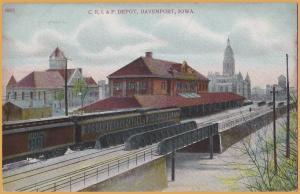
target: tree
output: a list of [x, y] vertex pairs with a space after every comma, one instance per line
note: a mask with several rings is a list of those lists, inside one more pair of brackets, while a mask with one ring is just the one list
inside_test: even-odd
[[[293, 105], [294, 111], [291, 115], [290, 138], [291, 149], [290, 158], [285, 158], [285, 147], [286, 121], [282, 119], [279, 130], [277, 128], [278, 138], [276, 143], [278, 151], [278, 171], [276, 174], [273, 160], [274, 154], [273, 156], [274, 147], [271, 130], [267, 130], [267, 125], [255, 133], [245, 138], [241, 141], [241, 145], [236, 146], [236, 150], [240, 153], [240, 157], [244, 157], [245, 164], [243, 165], [236, 164], [241, 173], [241, 177], [237, 178], [245, 184], [248, 190], [253, 191], [292, 191], [296, 190], [298, 185], [297, 174], [298, 170], [297, 163], [297, 113]], [[295, 104], [295, 99], [293, 99], [291, 104]], [[248, 125], [250, 129], [252, 126]]]
[[75, 82], [73, 86], [73, 95], [75, 96], [79, 96], [81, 101], [81, 107], [83, 107], [84, 100], [87, 95], [88, 92], [88, 88], [84, 80], [83, 79], [79, 79], [76, 81]]
[[63, 90], [59, 90], [56, 96], [55, 95], [56, 100], [60, 101], [59, 102], [60, 108], [61, 110], [62, 105], [61, 107], [61, 103], [64, 98], [64, 91]]

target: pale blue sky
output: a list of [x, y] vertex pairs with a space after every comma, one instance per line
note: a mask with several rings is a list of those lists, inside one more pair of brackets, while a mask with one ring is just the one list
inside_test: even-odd
[[[254, 4], [210, 4], [197, 3], [193, 4], [55, 4], [6, 4], [3, 8], [14, 8], [13, 12], [3, 12], [3, 51], [4, 85], [13, 73], [18, 81], [26, 74], [34, 70], [44, 70], [48, 68], [48, 57], [57, 44], [71, 60], [70, 67], [82, 67], [85, 74], [93, 76], [96, 81], [103, 79], [109, 74], [140, 56], [146, 51], [153, 51], [153, 57], [180, 62], [185, 61], [206, 76], [209, 71], [222, 71], [222, 62], [227, 36], [231, 38], [231, 44], [234, 51], [236, 63], [236, 71], [240, 71], [244, 74], [249, 71], [253, 86], [259, 86], [263, 87], [267, 84], [276, 82], [278, 76], [285, 73], [285, 53], [290, 53], [291, 79], [296, 80], [296, 45], [297, 31], [296, 4], [281, 4], [277, 3], [267, 4], [258, 3]], [[114, 15], [102, 15], [88, 14], [88, 10], [135, 9], [140, 13], [140, 9], [151, 9], [149, 8], [174, 9], [183, 8], [192, 9], [194, 13], [170, 15], [166, 14], [146, 15], [142, 14]]]

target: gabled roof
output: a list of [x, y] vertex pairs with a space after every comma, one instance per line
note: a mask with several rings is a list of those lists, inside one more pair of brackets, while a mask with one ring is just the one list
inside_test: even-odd
[[84, 77], [85, 83], [86, 81], [87, 86], [97, 86], [97, 84], [95, 80], [91, 77]]
[[[205, 76], [200, 73], [192, 68], [188, 65], [183, 63], [183, 64], [175, 62], [167, 61], [165, 60], [155, 59], [151, 57], [140, 57], [138, 58], [127, 65], [116, 71], [108, 76], [108, 78], [113, 78], [136, 77], [148, 77], [171, 78], [182, 79], [203, 80], [208, 80]], [[184, 67], [185, 64], [185, 69]]]
[[[65, 78], [65, 70], [63, 69], [49, 69], [45, 71], [52, 72], [57, 72], [61, 75], [64, 80]], [[67, 69], [67, 74], [68, 80], [66, 81], [70, 81], [69, 80], [76, 70], [77, 69]]]
[[54, 51], [53, 51], [49, 57], [52, 58], [54, 58], [67, 59], [64, 54], [63, 51], [61, 51], [57, 46]]
[[7, 84], [7, 87], [12, 87], [16, 85], [17, 83], [17, 82], [13, 75], [12, 75], [9, 80]]
[[33, 71], [22, 79], [16, 84], [16, 87], [29, 88], [59, 88], [64, 86], [64, 80], [63, 78], [58, 72], [54, 71]]

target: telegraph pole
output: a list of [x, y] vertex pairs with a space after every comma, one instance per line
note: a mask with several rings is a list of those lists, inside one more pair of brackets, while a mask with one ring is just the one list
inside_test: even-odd
[[67, 88], [68, 90], [67, 85], [68, 78], [67, 71], [67, 61], [69, 60], [66, 60], [65, 71], [64, 70], [65, 80], [65, 93], [64, 91], [65, 95], [64, 93], [65, 99], [65, 115], [68, 116], [68, 95]]
[[171, 180], [174, 181], [175, 181], [175, 140], [173, 139], [172, 143], [172, 147], [171, 162]]
[[273, 136], [274, 152], [274, 165], [275, 175], [277, 175], [277, 157], [276, 142], [276, 114], [275, 99], [275, 87], [273, 84], [273, 92], [272, 90], [273, 96]]
[[286, 89], [287, 95], [287, 127], [286, 131], [287, 129], [286, 140], [286, 158], [289, 158], [290, 156], [290, 103], [289, 86], [289, 80], [288, 63], [288, 54], [286, 54], [286, 62], [287, 84], [287, 91]]

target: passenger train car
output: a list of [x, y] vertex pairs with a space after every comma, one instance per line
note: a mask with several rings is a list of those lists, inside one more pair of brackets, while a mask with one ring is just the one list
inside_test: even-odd
[[41, 119], [35, 119], [23, 121], [12, 121], [3, 123], [3, 163], [24, 159], [27, 157], [36, 157], [43, 155], [47, 158], [64, 154], [68, 147], [75, 149], [85, 149], [83, 148], [94, 146], [96, 139], [101, 136], [110, 132], [122, 129], [128, 129], [140, 126], [146, 126], [164, 121], [180, 122], [180, 108], [167, 108], [165, 109], [131, 109], [115, 111], [111, 111], [78, 115]]

